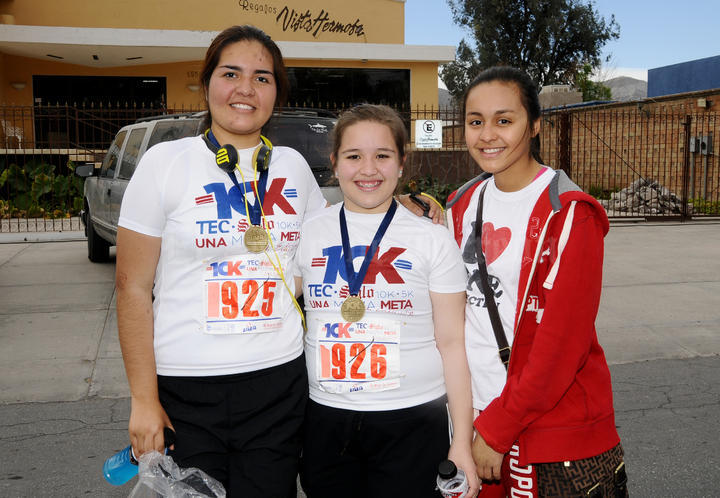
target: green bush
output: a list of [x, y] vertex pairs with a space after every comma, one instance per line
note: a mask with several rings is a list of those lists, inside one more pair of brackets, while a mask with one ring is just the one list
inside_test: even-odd
[[415, 180], [412, 180], [404, 185], [402, 189], [403, 193], [425, 193], [430, 195], [437, 199], [440, 204], [444, 206], [446, 205], [448, 196], [454, 191], [458, 189], [465, 182], [453, 183], [445, 183], [438, 181], [430, 176], [426, 176]]
[[55, 174], [55, 165], [37, 160], [30, 160], [22, 166], [12, 163], [6, 166], [0, 174], [0, 216], [5, 218], [14, 217], [30, 218], [34, 217], [57, 218], [69, 217], [78, 213], [82, 208], [82, 194], [83, 182], [81, 178], [74, 176], [75, 165], [72, 161], [68, 162], [67, 174]]
[[593, 197], [599, 200], [610, 200], [612, 193], [618, 192], [620, 189], [616, 187], [611, 189], [606, 189], [600, 186], [595, 185], [591, 185], [589, 188], [587, 193]]
[[698, 213], [712, 215], [720, 215], [720, 201], [709, 201], [711, 200], [696, 198], [698, 199], [690, 199], [690, 203], [692, 204], [694, 213]]

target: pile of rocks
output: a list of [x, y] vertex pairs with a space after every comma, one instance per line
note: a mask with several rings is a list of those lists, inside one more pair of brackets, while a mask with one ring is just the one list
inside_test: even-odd
[[612, 194], [610, 199], [600, 201], [607, 211], [609, 216], [616, 214], [629, 213], [642, 216], [651, 215], [681, 214], [683, 204], [680, 198], [654, 180], [640, 178], [627, 187]]

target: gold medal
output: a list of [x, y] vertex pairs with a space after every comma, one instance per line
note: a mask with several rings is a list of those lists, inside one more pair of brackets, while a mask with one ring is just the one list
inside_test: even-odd
[[253, 253], [259, 253], [264, 252], [268, 245], [268, 235], [265, 229], [256, 225], [252, 225], [245, 232], [243, 240], [244, 244], [249, 251]]
[[351, 295], [341, 304], [341, 314], [344, 320], [351, 322], [357, 322], [364, 316], [365, 310], [365, 306], [361, 298]]

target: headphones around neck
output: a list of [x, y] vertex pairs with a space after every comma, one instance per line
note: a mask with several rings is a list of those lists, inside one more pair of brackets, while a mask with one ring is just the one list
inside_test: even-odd
[[[216, 164], [223, 170], [229, 173], [233, 171], [238, 164], [238, 154], [237, 150], [233, 145], [229, 144], [221, 146], [216, 145], [208, 136], [209, 128], [201, 135], [206, 145], [215, 155]], [[273, 145], [266, 137], [260, 135], [261, 143], [254, 151], [251, 164], [260, 172], [268, 170], [271, 160]]]

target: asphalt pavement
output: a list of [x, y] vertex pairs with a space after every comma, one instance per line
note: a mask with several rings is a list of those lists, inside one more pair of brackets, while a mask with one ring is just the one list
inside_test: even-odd
[[[114, 283], [114, 255], [106, 265], [88, 262], [82, 232], [0, 234], [0, 497], [128, 496], [133, 484], [113, 488], [101, 476], [102, 463], [107, 457], [126, 446], [129, 398], [117, 336]], [[599, 337], [611, 366], [618, 428], [625, 448], [631, 496], [647, 497], [717, 497], [720, 478], [720, 338], [720, 221], [657, 224], [637, 223], [613, 224], [606, 240], [603, 294], [597, 325]]]

